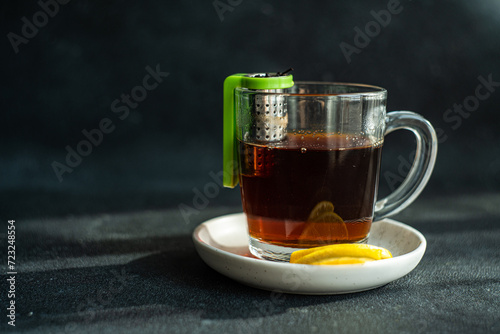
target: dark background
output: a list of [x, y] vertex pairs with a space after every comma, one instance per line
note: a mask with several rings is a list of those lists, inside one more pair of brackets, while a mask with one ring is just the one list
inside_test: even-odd
[[[33, 23], [33, 15], [42, 9], [36, 1], [3, 1], [1, 5], [2, 67], [1, 108], [3, 119], [0, 135], [0, 211], [3, 219], [35, 218], [176, 208], [182, 203], [192, 207], [196, 189], [200, 190], [212, 180], [209, 172], [220, 172], [222, 157], [222, 84], [225, 77], [238, 72], [281, 71], [293, 66], [295, 80], [322, 80], [367, 83], [381, 86], [389, 90], [388, 110], [413, 110], [423, 115], [441, 130], [441, 139], [435, 171], [421, 198], [497, 193], [500, 188], [499, 87], [459, 124], [444, 119], [446, 110], [474, 95], [481, 76], [500, 83], [500, 4], [497, 0], [471, 1], [401, 1], [402, 10], [348, 62], [339, 47], [342, 42], [354, 45], [355, 27], [362, 29], [374, 18], [370, 12], [387, 9], [388, 1], [235, 1], [220, 17], [212, 1], [95, 1], [73, 0], [59, 8], [57, 13], [25, 44], [20, 44], [17, 54], [8, 39], [9, 32], [22, 35], [23, 16]], [[103, 118], [109, 118], [115, 126], [81, 163], [59, 181], [52, 167], [54, 160], [64, 164], [68, 145], [74, 149], [84, 137], [82, 131], [96, 129]], [[142, 83], [147, 67], [157, 67], [170, 74], [122, 121], [111, 109], [112, 102]], [[382, 195], [391, 190], [387, 172], [398, 173], [413, 148], [411, 133], [390, 134], [386, 142], [380, 186]], [[239, 190], [222, 189], [209, 202], [208, 207], [239, 205]]]
[[[101, 1], [69, 0], [15, 51], [8, 38], [22, 33], [24, 24], [43, 17], [38, 1], [3, 0], [0, 5], [1, 54], [0, 127], [0, 263], [0, 301], [7, 301], [7, 219], [16, 219], [16, 331], [63, 333], [111, 332], [242, 333], [258, 332], [317, 333], [345, 332], [394, 333], [409, 332], [498, 333], [499, 286], [500, 148], [500, 86], [465, 117], [447, 110], [472, 99], [483, 77], [500, 83], [500, 2], [496, 0], [401, 0], [401, 11], [347, 62], [340, 43], [354, 45], [356, 31], [375, 22], [371, 11], [387, 10], [388, 1], [277, 1], [219, 0], [231, 8], [219, 15], [212, 1]], [[214, 188], [213, 174], [222, 171], [222, 85], [225, 77], [238, 72], [282, 71], [293, 66], [295, 80], [311, 80], [357, 82], [382, 86], [388, 90], [388, 110], [412, 110], [425, 116], [439, 131], [441, 140], [435, 171], [422, 195], [396, 218], [423, 232], [427, 240], [426, 254], [414, 272], [377, 290], [339, 296], [286, 296], [286, 303], [272, 306], [269, 292], [243, 286], [206, 267], [191, 243], [191, 230], [204, 220], [241, 210], [239, 189]], [[379, 193], [386, 194], [394, 187], [390, 176], [400, 179], [407, 170], [414, 141], [408, 130], [386, 136]], [[76, 149], [85, 138], [82, 132], [96, 129], [105, 118], [116, 127], [69, 173], [63, 173], [61, 183], [51, 165], [66, 163], [67, 148]], [[141, 86], [149, 66], [170, 74], [121, 120], [111, 108], [116, 100]], [[116, 272], [127, 280], [120, 291], [110, 289]], [[211, 184], [212, 197], [204, 200], [197, 194]], [[4, 303], [0, 330], [13, 331], [6, 321]], [[187, 221], [178, 207], [191, 208]]]

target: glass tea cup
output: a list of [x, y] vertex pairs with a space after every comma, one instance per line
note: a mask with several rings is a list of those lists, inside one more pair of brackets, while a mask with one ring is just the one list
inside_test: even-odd
[[[437, 154], [437, 138], [432, 125], [420, 115], [406, 111], [386, 112], [387, 91], [380, 87], [358, 84], [315, 82], [286, 82], [288, 88], [278, 85], [266, 90], [244, 85], [233, 87], [234, 123], [232, 142], [233, 164], [225, 176], [229, 174], [240, 183], [243, 210], [247, 216], [250, 252], [259, 258], [288, 261], [291, 252], [301, 249], [339, 243], [361, 243], [367, 240], [373, 222], [396, 214], [413, 202], [423, 189], [431, 174]], [[402, 185], [386, 198], [377, 200], [377, 193], [382, 149], [385, 135], [397, 129], [408, 129], [414, 133], [417, 141], [417, 149], [413, 165]]]

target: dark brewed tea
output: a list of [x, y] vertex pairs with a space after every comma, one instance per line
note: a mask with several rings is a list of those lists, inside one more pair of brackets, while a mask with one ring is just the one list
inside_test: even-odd
[[264, 146], [240, 142], [240, 180], [243, 208], [247, 216], [250, 236], [260, 241], [286, 247], [305, 248], [344, 242], [359, 242], [366, 238], [371, 227], [381, 153], [381, 145], [372, 145], [367, 138], [342, 135], [304, 134], [288, 134], [286, 139], [273, 146]]

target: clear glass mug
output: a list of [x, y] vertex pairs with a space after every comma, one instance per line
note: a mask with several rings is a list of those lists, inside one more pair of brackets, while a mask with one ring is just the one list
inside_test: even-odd
[[[372, 222], [396, 214], [413, 202], [423, 189], [431, 174], [437, 154], [437, 138], [432, 125], [420, 115], [406, 111], [386, 112], [387, 91], [380, 87], [357, 84], [312, 82], [299, 82], [287, 89], [260, 90], [236, 87], [234, 96], [235, 116], [235, 147], [243, 209], [247, 216], [251, 254], [264, 259], [288, 261], [291, 253], [295, 250], [338, 243], [358, 243], [367, 241]], [[416, 154], [411, 170], [399, 188], [385, 198], [377, 200], [377, 194], [381, 154], [385, 135], [397, 129], [406, 129], [414, 132], [417, 142]]]

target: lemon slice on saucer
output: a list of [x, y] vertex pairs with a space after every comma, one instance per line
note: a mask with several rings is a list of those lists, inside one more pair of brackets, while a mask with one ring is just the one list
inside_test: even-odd
[[336, 244], [325, 246], [312, 248], [296, 251], [291, 254], [290, 263], [318, 265], [349, 264], [356, 264], [369, 262], [384, 259], [392, 258], [392, 254], [388, 250], [384, 248], [366, 244]]

